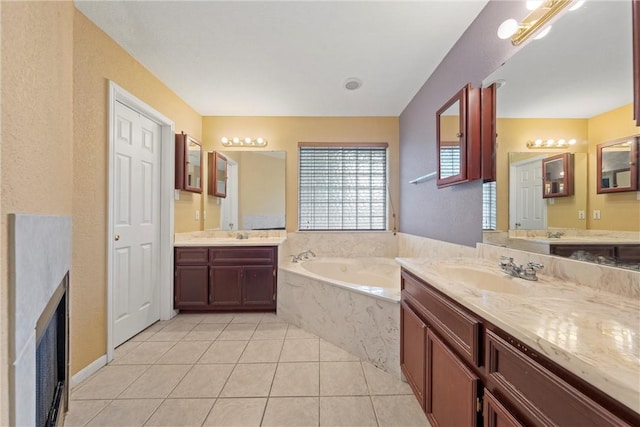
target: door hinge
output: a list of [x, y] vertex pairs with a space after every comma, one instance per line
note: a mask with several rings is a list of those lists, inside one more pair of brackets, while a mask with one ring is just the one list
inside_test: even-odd
[[276, 294], [274, 293], [272, 297], [272, 301], [275, 301], [276, 299]]
[[477, 400], [477, 405], [476, 410], [478, 413], [482, 413], [483, 411], [483, 399], [480, 397], [479, 397], [475, 400]]
[[272, 273], [274, 278], [275, 276], [276, 278], [276, 271], [278, 271], [274, 268]]

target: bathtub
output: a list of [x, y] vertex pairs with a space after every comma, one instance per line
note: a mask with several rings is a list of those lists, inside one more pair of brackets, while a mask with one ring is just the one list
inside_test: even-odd
[[399, 350], [400, 346], [400, 268], [393, 258], [317, 258], [297, 263], [287, 262], [279, 266], [277, 298], [277, 316], [290, 323], [302, 328], [400, 378]]

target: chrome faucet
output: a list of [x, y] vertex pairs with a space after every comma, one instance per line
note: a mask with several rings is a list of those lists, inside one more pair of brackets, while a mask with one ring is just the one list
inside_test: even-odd
[[514, 259], [512, 257], [502, 256], [500, 261], [499, 266], [504, 272], [512, 276], [521, 278], [526, 280], [535, 281], [539, 280], [536, 274], [537, 270], [542, 269], [543, 265], [529, 261], [526, 267], [520, 266], [514, 263]]
[[245, 239], [249, 239], [249, 233], [247, 232], [237, 232], [236, 235], [236, 239], [241, 239], [239, 240]]
[[556, 232], [552, 232], [548, 231], [547, 233], [547, 237], [550, 238], [559, 238], [564, 235], [564, 232], [559, 232], [561, 231]]
[[290, 255], [292, 258], [292, 263], [296, 263], [302, 260], [307, 260], [311, 257], [316, 257], [316, 255], [312, 250], [308, 250], [302, 252], [297, 255]]

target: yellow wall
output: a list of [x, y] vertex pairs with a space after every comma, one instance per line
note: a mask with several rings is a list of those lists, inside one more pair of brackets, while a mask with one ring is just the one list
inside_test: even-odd
[[[628, 192], [605, 194], [597, 194], [597, 168], [596, 149], [598, 144], [634, 135], [640, 135], [640, 127], [635, 126], [633, 118], [633, 105], [630, 104], [592, 118], [588, 120], [589, 140], [589, 205], [588, 225], [590, 229], [632, 231], [640, 231], [640, 202], [637, 198], [637, 192]], [[601, 220], [593, 220], [591, 213], [597, 209], [601, 211]]]
[[[176, 132], [185, 131], [200, 140], [202, 122], [201, 117], [139, 63], [83, 15], [75, 10], [73, 35], [74, 121], [73, 172], [73, 246], [72, 303], [73, 317], [71, 325], [71, 371], [73, 375], [106, 352], [106, 282], [107, 270], [106, 237], [107, 224], [108, 106], [108, 80], [112, 80], [170, 119], [174, 121]], [[200, 206], [200, 196], [183, 199], [186, 193], [182, 192], [180, 203], [176, 203], [176, 211], [182, 211], [182, 201], [187, 206], [184, 210], [191, 209], [191, 205]]]
[[0, 425], [9, 425], [8, 402], [8, 249], [8, 213], [26, 213], [72, 215], [72, 163], [73, 159], [72, 86], [72, 26], [74, 9], [71, 2], [1, 2], [1, 46], [2, 54], [1, 99], [1, 155], [0, 169], [1, 197], [0, 317]]
[[[509, 188], [509, 152], [529, 152], [539, 155], [551, 155], [566, 151], [575, 152], [587, 152], [588, 146], [587, 120], [583, 119], [520, 119], [498, 118], [496, 123], [497, 139], [496, 166], [497, 224], [497, 230], [508, 230], [509, 226], [508, 210], [509, 206], [508, 196]], [[545, 139], [552, 138], [556, 139], [563, 138], [567, 139], [574, 138], [579, 142], [570, 148], [563, 150], [528, 149], [525, 143], [539, 138]], [[574, 228], [585, 228], [582, 223], [575, 223]], [[555, 198], [556, 203], [562, 198]], [[572, 217], [577, 219], [577, 213]], [[560, 205], [567, 203], [560, 201]]]
[[[239, 166], [239, 181], [241, 190], [239, 196], [239, 216], [241, 227], [245, 229], [247, 228], [243, 221], [244, 216], [269, 215], [282, 215], [285, 207], [285, 198], [286, 176], [285, 172], [287, 160], [268, 155], [258, 156], [247, 156], [245, 152], [241, 154]], [[282, 191], [274, 191], [274, 188], [282, 189]]]
[[[230, 151], [219, 142], [222, 136], [256, 137], [260, 136], [268, 140], [268, 150], [286, 150], [286, 227], [288, 231], [296, 231], [298, 227], [298, 142], [389, 142], [389, 176], [392, 204], [398, 207], [399, 145], [399, 117], [234, 117], [208, 116], [203, 118], [203, 144], [207, 151]], [[390, 213], [390, 228], [393, 228], [393, 221]]]

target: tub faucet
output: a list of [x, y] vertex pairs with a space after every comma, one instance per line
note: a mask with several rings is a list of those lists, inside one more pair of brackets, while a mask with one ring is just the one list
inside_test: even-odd
[[499, 266], [504, 272], [512, 276], [521, 278], [526, 280], [535, 281], [539, 280], [536, 274], [537, 270], [542, 269], [543, 265], [529, 261], [526, 267], [520, 266], [514, 263], [514, 259], [511, 257], [502, 256], [500, 261]]
[[316, 255], [312, 250], [308, 250], [302, 252], [297, 255], [290, 255], [292, 258], [292, 263], [296, 263], [302, 260], [307, 260], [311, 257], [316, 257]]

